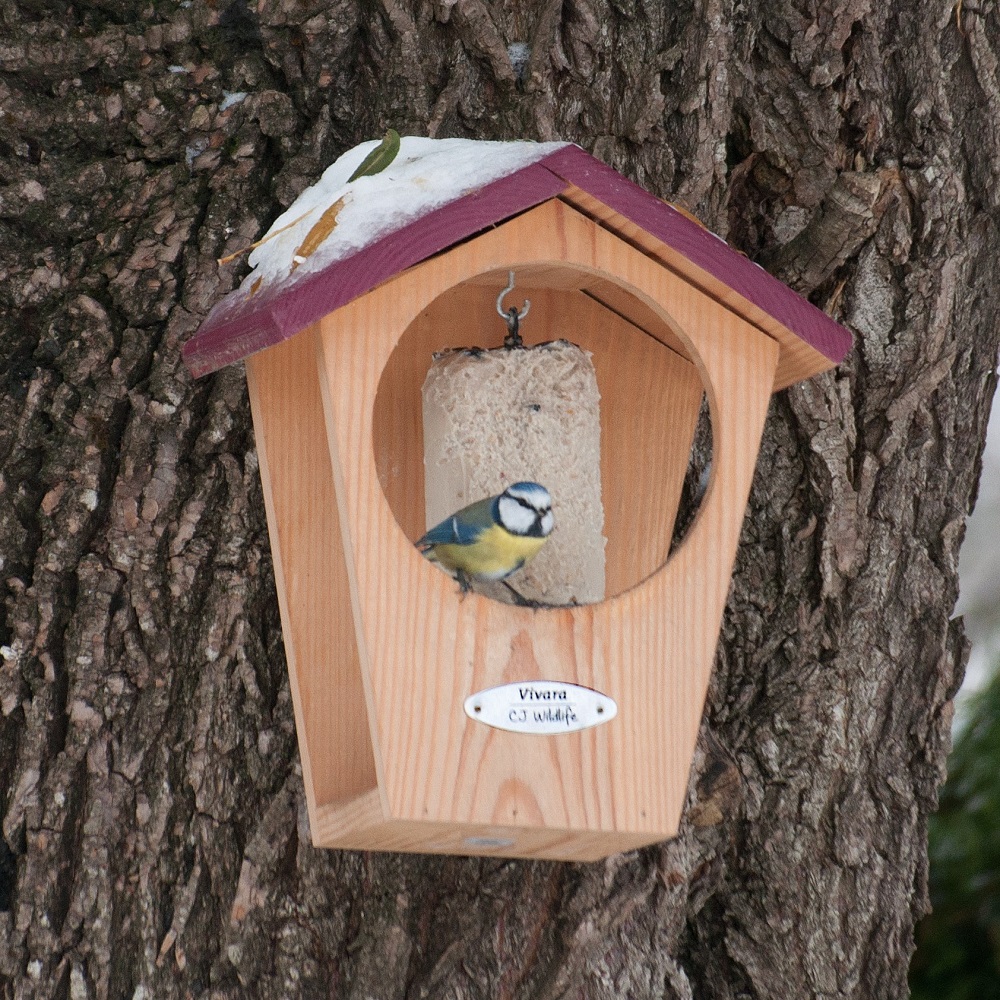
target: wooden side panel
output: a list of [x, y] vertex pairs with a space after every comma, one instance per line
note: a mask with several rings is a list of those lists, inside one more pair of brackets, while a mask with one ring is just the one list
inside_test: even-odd
[[[601, 471], [606, 538], [606, 595], [614, 596], [642, 581], [666, 561], [702, 394], [701, 380], [696, 367], [660, 342], [680, 343], [660, 318], [649, 315], [648, 334], [578, 289], [593, 282], [591, 273], [549, 266], [543, 271], [549, 287], [532, 286], [539, 268], [520, 268], [510, 302], [520, 306], [526, 297], [532, 304], [521, 329], [526, 345], [564, 338], [592, 352], [601, 398]], [[408, 538], [414, 541], [424, 533], [424, 476], [420, 389], [433, 353], [449, 347], [500, 347], [507, 329], [495, 309], [496, 296], [507, 280], [505, 271], [500, 282], [476, 280], [454, 288], [424, 309], [410, 326], [391, 355], [379, 385], [374, 411], [373, 438], [377, 471], [390, 506]]]
[[309, 331], [247, 359], [247, 374], [298, 736], [311, 821], [316, 823], [319, 806], [358, 795], [377, 786], [342, 534], [317, 369], [315, 335]]
[[[681, 253], [610, 207], [601, 200], [571, 184], [561, 196], [564, 200], [617, 233], [655, 260], [675, 271], [726, 307], [741, 315], [780, 344], [781, 354], [773, 387], [776, 391], [830, 369], [836, 362], [724, 282], [699, 267]], [[814, 313], [843, 334], [844, 348], [836, 344], [836, 353], [840, 356], [849, 345], [850, 339], [845, 330], [758, 267], [762, 279], [781, 290], [780, 302], [798, 302], [805, 319], [811, 319]], [[719, 244], [731, 255], [736, 253], [719, 239]]]
[[612, 597], [640, 583], [666, 563], [703, 393], [701, 378], [695, 366], [654, 339], [595, 303], [591, 314], [600, 324], [589, 332], [604, 349], [594, 351], [594, 362], [602, 397], [602, 484], [608, 542], [606, 553], [606, 593]]
[[[515, 830], [515, 844], [474, 852], [521, 855], [546, 831], [564, 841], [549, 857], [576, 857], [574, 844], [602, 842], [608, 853], [622, 843], [661, 839], [676, 832], [738, 539], [779, 354], [777, 342], [563, 204], [550, 202], [399, 277], [396, 281], [325, 318], [320, 325], [324, 396], [336, 454], [344, 457], [341, 499], [349, 533], [374, 714], [373, 723], [390, 823], [369, 827], [372, 846], [386, 846], [390, 824], [407, 823], [407, 839], [397, 849], [439, 850], [440, 824]], [[512, 266], [563, 262], [619, 283], [644, 301], [682, 339], [708, 393], [713, 423], [713, 475], [698, 517], [687, 538], [665, 566], [642, 584], [598, 605], [537, 611], [504, 605], [473, 594], [462, 598], [452, 580], [416, 553], [394, 517], [378, 479], [373, 443], [375, 400], [379, 380], [402, 333], [442, 292], [473, 276]], [[619, 714], [611, 722], [580, 732], [543, 737], [493, 730], [464, 716], [463, 703], [468, 694], [504, 683], [534, 679], [563, 680], [600, 690], [617, 701]]]
[[586, 293], [606, 308], [615, 312], [626, 321], [655, 337], [684, 359], [690, 360], [686, 353], [687, 348], [666, 324], [646, 305], [613, 282], [606, 280], [593, 280], [586, 285]]

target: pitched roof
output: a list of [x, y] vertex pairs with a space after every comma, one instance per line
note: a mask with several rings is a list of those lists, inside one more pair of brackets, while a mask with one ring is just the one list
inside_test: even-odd
[[[263, 285], [252, 272], [240, 287], [217, 304], [182, 353], [194, 376], [206, 374], [291, 337], [330, 312], [376, 287], [400, 272], [462, 240], [549, 199], [559, 197], [627, 241], [639, 247], [780, 341], [784, 350], [816, 355], [815, 372], [841, 360], [851, 346], [850, 332], [715, 235], [576, 146], [551, 143], [532, 147], [538, 158], [447, 201], [431, 202], [423, 213], [377, 234], [365, 244], [325, 264], [320, 254], [296, 275], [301, 256], [277, 278]], [[297, 202], [271, 229], [278, 234], [285, 219], [301, 210]], [[359, 162], [372, 143], [351, 151]], [[522, 147], [524, 143], [472, 145]], [[435, 140], [406, 140], [402, 142], [431, 143]]]

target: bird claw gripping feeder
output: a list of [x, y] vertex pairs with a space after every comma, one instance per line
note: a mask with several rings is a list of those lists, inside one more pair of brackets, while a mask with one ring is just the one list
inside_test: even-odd
[[[664, 839], [676, 833], [767, 407], [772, 392], [834, 366], [851, 346], [847, 331], [709, 232], [573, 145], [403, 139], [391, 163], [377, 175], [350, 177], [375, 143], [348, 152], [286, 212], [250, 260], [254, 268], [241, 287], [219, 303], [184, 351], [195, 376], [245, 358], [313, 840], [316, 846], [588, 860]], [[591, 355], [599, 393], [599, 469], [605, 597], [592, 603], [537, 609], [465, 593], [414, 547], [427, 522], [421, 390], [434, 353], [475, 344], [497, 349], [505, 336], [495, 304], [513, 269], [519, 302], [530, 298], [530, 318], [521, 324], [526, 343], [569, 340]], [[713, 460], [694, 523], [671, 553], [673, 527], [702, 400], [710, 413]], [[556, 541], [563, 520], [558, 492], [552, 489]]]

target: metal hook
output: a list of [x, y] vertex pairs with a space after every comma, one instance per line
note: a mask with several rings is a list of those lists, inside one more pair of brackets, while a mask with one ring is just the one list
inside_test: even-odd
[[[515, 283], [514, 271], [509, 269], [508, 278], [509, 284], [502, 290], [497, 299], [496, 304], [497, 311], [500, 316], [508, 321], [509, 312], [503, 310], [502, 299], [514, 289]], [[530, 306], [530, 300], [526, 299], [522, 310], [517, 315], [518, 321], [522, 320], [527, 316]]]
[[508, 276], [509, 282], [506, 288], [502, 290], [497, 299], [497, 313], [504, 318], [508, 328], [508, 334], [504, 341], [504, 347], [508, 349], [519, 349], [523, 347], [522, 339], [519, 330], [519, 322], [527, 316], [530, 306], [530, 300], [525, 300], [523, 308], [519, 313], [516, 307], [512, 306], [505, 312], [502, 305], [504, 297], [513, 290], [515, 282], [514, 277], [514, 271], [510, 270]]

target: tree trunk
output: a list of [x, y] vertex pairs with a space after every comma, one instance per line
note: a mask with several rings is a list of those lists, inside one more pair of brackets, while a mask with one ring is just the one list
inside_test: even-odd
[[[220, 0], [216, 3], [0, 1], [0, 817], [0, 998], [214, 998], [887, 998], [904, 996], [915, 922], [926, 909], [926, 834], [949, 744], [950, 702], [961, 676], [966, 646], [954, 606], [958, 549], [975, 488], [997, 357], [1000, 298], [1000, 15], [995, 4], [906, 0], [690, 0], [552, 0], [544, 4], [474, 0]], [[242, 271], [215, 260], [249, 243], [340, 151], [391, 126], [410, 134], [573, 139], [657, 194], [681, 202], [742, 250], [857, 331], [855, 350], [837, 371], [775, 397], [766, 429], [680, 835], [664, 845], [587, 865], [317, 851], [310, 844], [256, 457], [241, 365], [195, 383], [181, 364], [180, 347]]]

